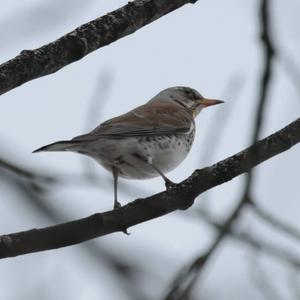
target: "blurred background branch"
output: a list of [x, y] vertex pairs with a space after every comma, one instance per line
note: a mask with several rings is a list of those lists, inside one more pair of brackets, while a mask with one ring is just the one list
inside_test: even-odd
[[[137, 279], [141, 279], [142, 276], [149, 276], [148, 272], [144, 269], [142, 265], [135, 264], [132, 262], [128, 262], [121, 256], [115, 255], [110, 251], [106, 250], [102, 245], [93, 241], [88, 242], [80, 245], [85, 254], [92, 260], [95, 267], [103, 268], [104, 266], [115, 274], [116, 278], [116, 286], [133, 299], [147, 299], [147, 297], [139, 287]], [[33, 187], [21, 178], [19, 172], [14, 174], [4, 172], [0, 172], [0, 178], [8, 184], [11, 185], [14, 190], [19, 192], [23, 197], [22, 201], [28, 204], [31, 208], [33, 210], [54, 224], [62, 222], [70, 218], [66, 215], [65, 215], [59, 210], [50, 205], [47, 195], [47, 190], [40, 190], [37, 192]], [[151, 274], [152, 277], [156, 275]]]
[[[111, 91], [113, 83], [113, 73], [109, 70], [105, 70], [100, 72], [96, 81], [96, 85], [93, 91], [90, 101], [86, 118], [86, 123], [84, 127], [84, 132], [89, 132], [93, 128], [99, 125], [99, 120], [101, 120], [101, 113], [103, 113], [106, 104], [109, 98], [109, 94]], [[84, 174], [87, 179], [94, 182], [101, 181], [95, 170], [95, 162], [85, 157], [84, 156], [82, 160], [84, 169]]]

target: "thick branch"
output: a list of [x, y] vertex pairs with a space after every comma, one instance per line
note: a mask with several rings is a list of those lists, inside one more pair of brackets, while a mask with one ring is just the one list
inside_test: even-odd
[[41, 229], [37, 229], [6, 235], [0, 236], [0, 258], [15, 256], [22, 254], [58, 248], [76, 244], [94, 238], [119, 231], [123, 231], [132, 226], [161, 216], [179, 209], [185, 209], [193, 204], [195, 197], [209, 189], [228, 181], [241, 174], [247, 172], [252, 168], [266, 160], [280, 153], [289, 149], [295, 144], [300, 142], [300, 118], [281, 130], [258, 142], [243, 151], [213, 165], [196, 171], [186, 180], [174, 186], [167, 192], [162, 192], [147, 198], [135, 200], [118, 210], [95, 214], [86, 218]]
[[80, 59], [98, 48], [105, 46], [121, 38], [130, 34], [161, 17], [178, 8], [188, 3], [193, 3], [197, 1], [185, 0], [135, 0], [116, 10], [79, 27], [55, 41], [34, 50], [24, 50], [19, 55], [7, 62], [0, 65], [0, 95], [8, 91], [29, 81], [55, 72], [67, 65]]

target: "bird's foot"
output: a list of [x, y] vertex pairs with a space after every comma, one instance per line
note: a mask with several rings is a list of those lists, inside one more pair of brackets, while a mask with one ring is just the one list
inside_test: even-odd
[[176, 185], [177, 184], [167, 178], [166, 176], [164, 179], [165, 183], [165, 185], [167, 192], [174, 188]]
[[127, 230], [128, 229], [123, 229], [122, 232], [127, 235], [131, 235], [130, 234]]
[[117, 201], [115, 201], [114, 204], [113, 210], [117, 210], [121, 208], [123, 206]]
[[[113, 211], [114, 210], [119, 210], [122, 206], [119, 202], [115, 200], [114, 205]], [[127, 235], [131, 235], [130, 234], [127, 230], [127, 228], [123, 229], [121, 229], [122, 232]]]

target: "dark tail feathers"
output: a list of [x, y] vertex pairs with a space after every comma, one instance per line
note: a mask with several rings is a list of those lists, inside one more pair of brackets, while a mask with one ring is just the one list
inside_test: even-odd
[[45, 151], [71, 151], [72, 149], [73, 148], [77, 146], [79, 142], [73, 141], [57, 141], [59, 142], [55, 142], [48, 145], [46, 145], [33, 151], [33, 153], [35, 153]]

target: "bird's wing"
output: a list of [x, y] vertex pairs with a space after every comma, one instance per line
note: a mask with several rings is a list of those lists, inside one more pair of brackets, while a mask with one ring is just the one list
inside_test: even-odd
[[176, 104], [170, 105], [166, 103], [149, 103], [120, 116], [111, 119], [103, 123], [90, 132], [90, 133], [78, 136], [73, 139], [75, 141], [81, 141], [94, 140], [102, 137], [125, 138], [123, 137], [142, 136], [162, 135], [175, 134], [187, 134], [191, 129], [194, 124], [193, 118], [189, 112], [182, 107]]

